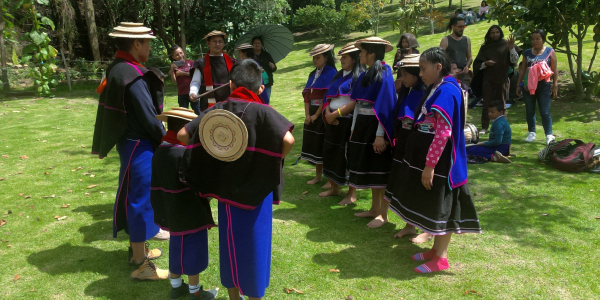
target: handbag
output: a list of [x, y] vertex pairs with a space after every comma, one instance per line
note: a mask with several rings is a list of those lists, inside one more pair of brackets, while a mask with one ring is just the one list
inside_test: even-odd
[[577, 173], [585, 171], [592, 162], [594, 156], [594, 152], [596, 147], [594, 143], [584, 143], [583, 141], [575, 139], [566, 139], [559, 142], [554, 151], [551, 158], [551, 165], [556, 169], [568, 172]]

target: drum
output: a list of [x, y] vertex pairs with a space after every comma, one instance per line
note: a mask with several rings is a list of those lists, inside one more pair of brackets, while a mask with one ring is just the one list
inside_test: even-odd
[[475, 125], [471, 123], [467, 123], [464, 128], [465, 142], [467, 145], [470, 144], [475, 144], [479, 142], [479, 133], [476, 126]]

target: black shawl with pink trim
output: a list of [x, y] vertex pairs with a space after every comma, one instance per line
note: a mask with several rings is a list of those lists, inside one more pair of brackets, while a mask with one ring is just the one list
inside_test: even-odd
[[[282, 161], [283, 139], [286, 133], [292, 130], [294, 125], [268, 105], [247, 101], [230, 97], [227, 101], [220, 102], [203, 112], [194, 120], [186, 125], [186, 129], [190, 135], [190, 143], [182, 161], [180, 172], [185, 181], [193, 188], [197, 189], [203, 197], [213, 197], [220, 201], [243, 209], [252, 210], [257, 206], [272, 192], [276, 192], [281, 182], [282, 174]], [[199, 142], [198, 127], [203, 116], [214, 109], [223, 109], [231, 112], [238, 116], [246, 125], [248, 132], [248, 143], [246, 151], [238, 160], [231, 162], [226, 162], [215, 159], [207, 153]]]
[[145, 68], [126, 61], [120, 58], [116, 58], [108, 67], [106, 73], [106, 86], [100, 95], [93, 137], [92, 150], [92, 154], [98, 154], [100, 158], [104, 158], [116, 144], [124, 135], [127, 129], [127, 113], [125, 107], [125, 94], [129, 85], [141, 76], [148, 84], [152, 98], [153, 104], [158, 114], [162, 113], [162, 107], [164, 99], [163, 90], [164, 84], [155, 73]]

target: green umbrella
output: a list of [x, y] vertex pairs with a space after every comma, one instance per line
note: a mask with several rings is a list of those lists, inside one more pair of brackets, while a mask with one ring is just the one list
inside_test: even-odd
[[250, 30], [238, 39], [236, 44], [236, 48], [241, 44], [246, 43], [251, 44], [253, 36], [261, 36], [263, 43], [263, 49], [268, 52], [276, 63], [284, 58], [292, 51], [294, 40], [292, 32], [284, 26], [278, 25], [263, 25]]

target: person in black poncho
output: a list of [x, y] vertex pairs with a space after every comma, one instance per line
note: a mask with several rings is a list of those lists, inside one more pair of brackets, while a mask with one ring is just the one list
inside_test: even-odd
[[[115, 145], [120, 157], [119, 185], [113, 212], [113, 237], [117, 237], [119, 231], [124, 230], [129, 236], [130, 247], [127, 262], [132, 266], [139, 267], [131, 273], [131, 279], [142, 280], [151, 280], [166, 279], [169, 271], [158, 269], [150, 260], [162, 256], [162, 249], [148, 249], [145, 242], [159, 234], [160, 230], [154, 222], [154, 214], [150, 201], [150, 184], [152, 155], [165, 133], [162, 123], [154, 117], [162, 111], [164, 83], [156, 74], [139, 63], [148, 60], [150, 49], [149, 39], [155, 38], [143, 24], [122, 22], [110, 36], [115, 38], [118, 49], [114, 60], [107, 69], [105, 78], [97, 89], [100, 96], [93, 136], [92, 153], [105, 158]], [[168, 238], [168, 233], [159, 235], [164, 238]]]

